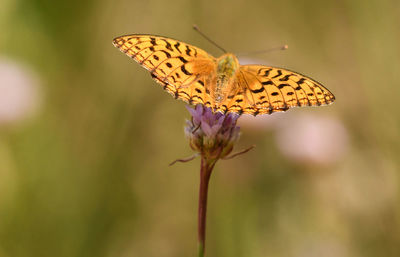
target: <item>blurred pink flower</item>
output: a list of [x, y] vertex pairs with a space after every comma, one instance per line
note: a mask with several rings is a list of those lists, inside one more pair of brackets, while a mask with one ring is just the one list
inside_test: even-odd
[[0, 125], [14, 123], [25, 119], [37, 109], [39, 102], [39, 96], [37, 79], [34, 73], [26, 67], [16, 62], [4, 58], [0, 58]]
[[326, 116], [310, 115], [303, 114], [290, 117], [290, 119], [282, 120], [281, 124], [277, 127], [276, 136], [277, 145], [284, 155], [293, 160], [299, 162], [317, 164], [330, 164], [338, 161], [346, 154], [348, 147], [348, 133], [341, 121], [335, 118]]

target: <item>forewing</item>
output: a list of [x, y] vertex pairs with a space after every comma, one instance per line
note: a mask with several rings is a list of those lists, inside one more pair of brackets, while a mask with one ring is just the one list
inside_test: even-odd
[[215, 58], [203, 50], [194, 46], [173, 39], [150, 35], [129, 35], [115, 38], [112, 43], [123, 52], [136, 61], [150, 72], [153, 79], [162, 85], [164, 89], [176, 98], [195, 104], [205, 102], [204, 95], [206, 90], [205, 85], [211, 78], [215, 76]]
[[278, 112], [285, 111], [292, 107], [309, 106], [314, 106], [327, 105], [333, 102], [335, 98], [333, 94], [318, 82], [308, 77], [286, 69], [270, 67], [258, 65], [242, 65], [237, 76], [237, 89], [243, 91], [242, 94], [236, 94], [228, 106], [228, 111], [242, 113], [246, 113], [255, 115], [262, 114], [270, 114], [274, 112]]

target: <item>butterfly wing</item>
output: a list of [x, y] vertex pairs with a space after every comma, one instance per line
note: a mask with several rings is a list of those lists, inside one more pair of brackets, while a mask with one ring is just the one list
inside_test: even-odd
[[165, 90], [176, 98], [192, 104], [205, 104], [211, 100], [207, 93], [209, 85], [215, 76], [215, 58], [203, 50], [194, 46], [172, 39], [158, 36], [148, 35], [128, 35], [115, 38], [112, 43], [123, 52], [136, 61], [150, 72], [153, 79], [157, 82], [162, 85]]
[[246, 113], [254, 115], [285, 111], [290, 108], [304, 106], [313, 106], [328, 105], [336, 99], [332, 93], [318, 82], [308, 77], [286, 69], [270, 67], [259, 65], [243, 65], [237, 74], [236, 87], [239, 93], [235, 93], [231, 99], [228, 97], [226, 105], [229, 112]]

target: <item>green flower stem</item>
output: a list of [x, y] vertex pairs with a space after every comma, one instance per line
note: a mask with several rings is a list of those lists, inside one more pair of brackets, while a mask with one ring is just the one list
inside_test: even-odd
[[200, 184], [199, 193], [198, 219], [198, 235], [199, 253], [199, 257], [204, 257], [205, 251], [205, 246], [206, 224], [207, 201], [208, 191], [208, 187], [211, 174], [217, 159], [211, 161], [202, 155], [201, 158]]

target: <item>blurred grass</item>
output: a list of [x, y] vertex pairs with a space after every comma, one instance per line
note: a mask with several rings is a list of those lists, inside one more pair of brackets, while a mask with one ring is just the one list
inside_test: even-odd
[[231, 161], [218, 164], [211, 183], [208, 229], [208, 256], [399, 256], [399, 204], [398, 181], [400, 142], [400, 112], [397, 105], [400, 62], [399, 1], [393, 1], [273, 1], [101, 1], [2, 0], [0, 14], [0, 55], [29, 66], [39, 77], [44, 100], [38, 115], [18, 125], [0, 127], [0, 256], [193, 256], [196, 249], [196, 221], [198, 170], [198, 161], [168, 168], [168, 162], [191, 153], [183, 134], [184, 119], [188, 116], [183, 104], [172, 99], [153, 83], [148, 74], [110, 44], [115, 36], [131, 33], [144, 33], [164, 35], [194, 44], [216, 55], [221, 53], [190, 29], [193, 22], [224, 47], [234, 52], [253, 51], [288, 43], [290, 49], [283, 53], [276, 52], [264, 57], [264, 64], [286, 67], [314, 77], [323, 82], [337, 97], [335, 104], [327, 108], [292, 110], [293, 114], [307, 112], [339, 117], [349, 130], [351, 147], [348, 153], [340, 162], [330, 166], [310, 166], [293, 163], [277, 151], [271, 131], [254, 131], [244, 127], [239, 147], [257, 143], [257, 148], [246, 155]]

